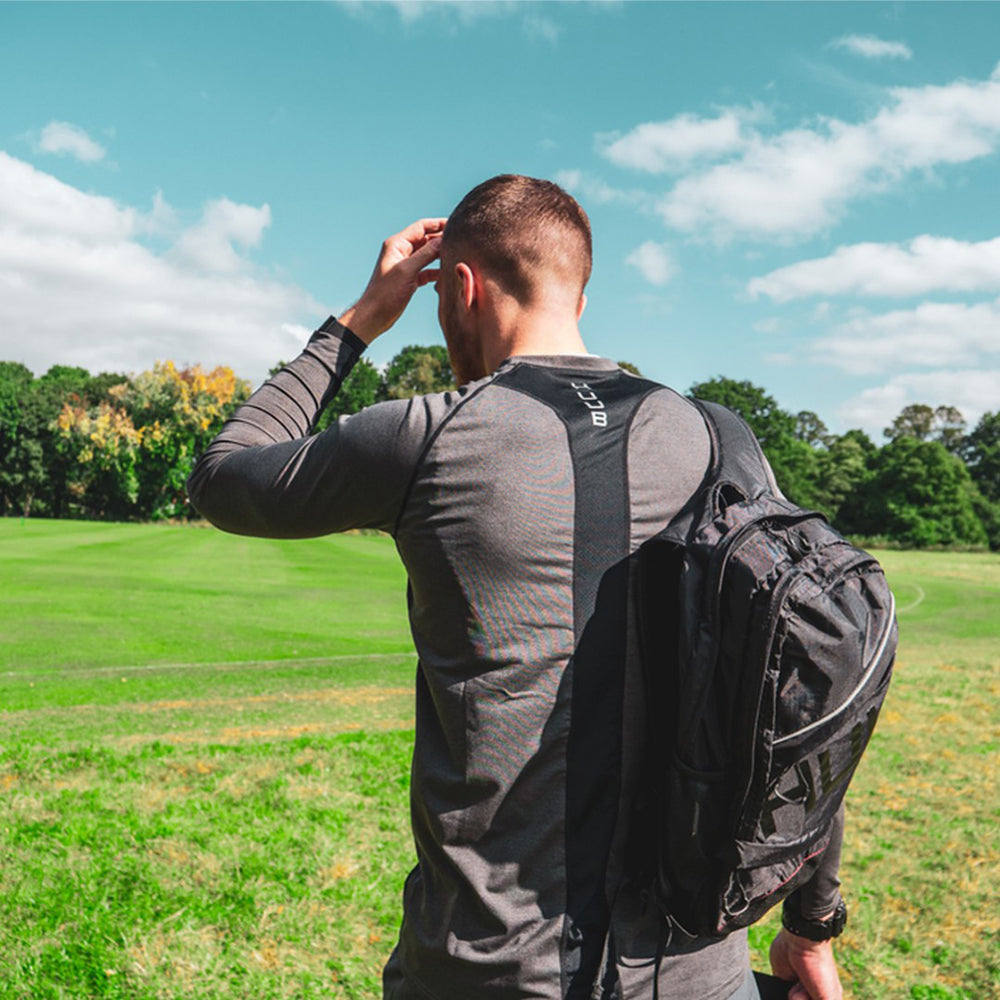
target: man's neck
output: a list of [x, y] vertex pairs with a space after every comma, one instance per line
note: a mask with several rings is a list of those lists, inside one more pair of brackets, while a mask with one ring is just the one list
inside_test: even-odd
[[493, 371], [508, 357], [527, 355], [586, 355], [588, 351], [583, 341], [575, 318], [552, 313], [545, 310], [521, 311], [506, 322], [500, 322], [484, 345], [484, 361], [488, 371]]

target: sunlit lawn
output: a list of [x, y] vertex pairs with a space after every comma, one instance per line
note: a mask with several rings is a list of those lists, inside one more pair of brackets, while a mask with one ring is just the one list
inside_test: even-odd
[[[0, 521], [0, 833], [0, 997], [242, 998], [379, 997], [379, 972], [397, 933], [402, 880], [412, 862], [406, 796], [412, 736], [413, 656], [405, 620], [405, 580], [391, 541], [379, 536], [341, 536], [300, 543], [240, 539], [199, 527]], [[843, 876], [853, 918], [838, 951], [850, 994], [860, 999], [1000, 997], [1000, 924], [997, 755], [1000, 646], [1000, 558], [994, 555], [881, 553], [897, 595], [903, 639], [895, 685], [849, 798], [848, 838]], [[772, 918], [751, 932], [759, 969], [775, 926]]]

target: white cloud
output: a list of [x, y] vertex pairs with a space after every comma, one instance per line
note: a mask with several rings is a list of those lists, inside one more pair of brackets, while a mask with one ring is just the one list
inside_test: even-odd
[[52, 121], [43, 129], [37, 145], [38, 151], [62, 155], [70, 155], [84, 162], [93, 162], [101, 160], [106, 156], [106, 150], [89, 136], [83, 129], [68, 122]]
[[173, 208], [167, 203], [161, 190], [157, 190], [154, 195], [152, 211], [142, 219], [141, 228], [150, 233], [157, 233], [168, 232], [176, 229], [178, 225], [177, 215]]
[[860, 427], [877, 439], [905, 405], [923, 403], [931, 406], [954, 405], [961, 411], [969, 426], [973, 426], [984, 412], [996, 410], [1000, 404], [997, 387], [1000, 383], [1000, 369], [988, 370], [971, 369], [928, 373], [910, 373], [894, 376], [885, 384], [865, 390], [849, 399], [838, 408], [838, 415], [849, 427]]
[[[893, 371], [917, 366], [947, 368], [980, 364], [983, 356], [1000, 355], [1000, 299], [994, 302], [974, 304], [924, 302], [914, 309], [893, 311], [878, 315], [857, 315], [814, 343], [813, 350], [816, 357], [850, 374], [868, 374]], [[1000, 403], [1000, 382], [994, 385], [994, 393]]]
[[532, 41], [544, 41], [554, 45], [558, 40], [562, 29], [552, 18], [540, 14], [535, 10], [526, 10], [527, 5], [517, 0], [389, 0], [383, 3], [373, 3], [369, 0], [338, 0], [348, 13], [361, 18], [372, 18], [382, 8], [394, 10], [404, 28], [410, 28], [422, 22], [437, 21], [453, 34], [457, 27], [467, 28], [490, 19], [506, 17], [521, 17], [521, 31]]
[[864, 243], [839, 247], [831, 256], [797, 262], [750, 281], [746, 289], [754, 297], [765, 295], [780, 303], [814, 295], [916, 296], [933, 291], [974, 292], [1000, 292], [1000, 237], [980, 242], [968, 242], [922, 234], [907, 243]]
[[871, 118], [855, 125], [829, 118], [768, 137], [755, 133], [749, 136], [745, 149], [735, 159], [683, 177], [661, 200], [658, 208], [664, 220], [674, 228], [723, 241], [735, 237], [788, 240], [807, 236], [835, 224], [853, 199], [879, 191], [915, 172], [925, 172], [945, 164], [963, 163], [993, 153], [1000, 142], [1000, 73], [995, 71], [989, 80], [916, 88], [898, 88], [889, 92], [889, 104]]
[[626, 263], [637, 268], [648, 282], [659, 287], [666, 285], [676, 273], [676, 265], [674, 259], [665, 245], [651, 241], [646, 241], [632, 252], [626, 259]]
[[12, 226], [26, 231], [76, 238], [88, 241], [113, 241], [125, 238], [135, 231], [139, 214], [132, 208], [120, 208], [110, 199], [84, 193], [27, 164], [0, 151], [0, 218], [5, 226]]
[[522, 28], [527, 37], [531, 39], [544, 41], [553, 44], [558, 42], [562, 30], [552, 19], [536, 14], [526, 14], [522, 21]]
[[560, 170], [555, 174], [554, 181], [567, 190], [578, 195], [590, 202], [598, 204], [623, 204], [641, 208], [651, 208], [655, 200], [646, 192], [637, 189], [627, 190], [614, 187], [577, 169]]
[[139, 241], [146, 234], [176, 227], [176, 216], [159, 193], [148, 213], [79, 190], [0, 151], [0, 358], [23, 362], [38, 373], [55, 363], [80, 364], [91, 370], [135, 371], [147, 368], [157, 359], [230, 365], [241, 375], [259, 380], [277, 358], [292, 356], [302, 346], [305, 324], [322, 317], [324, 309], [303, 290], [259, 272], [235, 248], [257, 245], [270, 216], [265, 207], [241, 206], [223, 198], [208, 205], [201, 221], [178, 237], [175, 249], [160, 254]]
[[727, 108], [714, 118], [701, 118], [686, 112], [666, 121], [642, 123], [623, 135], [613, 133], [596, 137], [598, 148], [602, 155], [619, 166], [657, 173], [682, 170], [698, 159], [713, 159], [745, 148], [748, 143], [747, 125], [766, 116], [763, 108], [758, 105], [751, 108]]
[[259, 246], [265, 229], [271, 224], [270, 207], [266, 204], [259, 208], [235, 203], [225, 198], [209, 202], [205, 207], [201, 221], [195, 226], [182, 233], [171, 253], [174, 258], [194, 266], [217, 272], [234, 273], [246, 267], [247, 261], [238, 252], [234, 244], [246, 249]]
[[907, 60], [912, 59], [913, 53], [909, 46], [902, 42], [886, 40], [870, 35], [859, 35], [854, 34], [842, 36], [830, 43], [831, 47], [843, 49], [852, 53], [869, 59], [886, 58], [899, 58]]

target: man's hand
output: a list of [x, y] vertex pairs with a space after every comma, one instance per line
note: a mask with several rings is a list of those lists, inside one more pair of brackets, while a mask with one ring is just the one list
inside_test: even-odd
[[798, 980], [789, 992], [789, 1000], [842, 1000], [843, 994], [833, 953], [831, 941], [816, 942], [793, 934], [783, 928], [774, 939], [770, 949], [770, 961], [774, 975], [785, 980]]
[[441, 235], [447, 220], [443, 218], [421, 219], [384, 242], [371, 278], [361, 298], [337, 319], [367, 344], [394, 325], [407, 306], [415, 290], [439, 277], [439, 269], [427, 267], [438, 255]]

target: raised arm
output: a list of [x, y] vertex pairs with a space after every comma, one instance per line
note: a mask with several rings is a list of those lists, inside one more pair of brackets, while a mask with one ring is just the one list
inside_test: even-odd
[[339, 421], [321, 435], [308, 436], [323, 409], [337, 391], [368, 343], [395, 324], [417, 289], [435, 278], [437, 271], [426, 266], [435, 259], [444, 219], [421, 220], [385, 241], [365, 293], [338, 321], [331, 318], [313, 335], [302, 354], [270, 379], [241, 406], [195, 465], [187, 485], [194, 506], [218, 527], [235, 533], [279, 537], [305, 537], [358, 527], [390, 528], [399, 510], [427, 425], [418, 405], [407, 400], [383, 404]]

